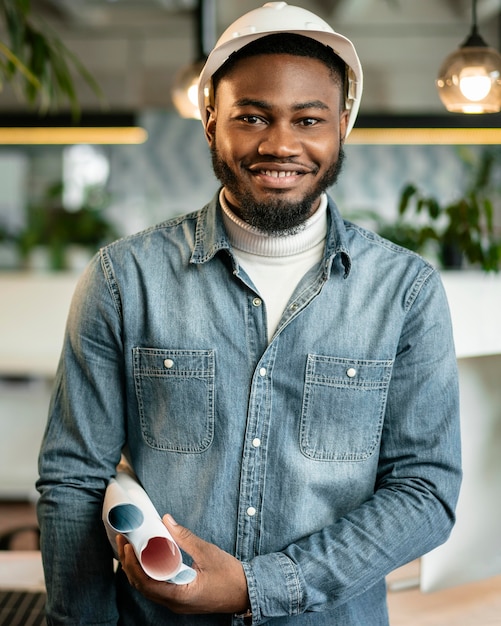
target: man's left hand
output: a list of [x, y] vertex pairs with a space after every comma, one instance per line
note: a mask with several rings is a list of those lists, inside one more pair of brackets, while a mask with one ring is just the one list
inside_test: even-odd
[[191, 556], [193, 560], [192, 566], [198, 574], [193, 582], [183, 585], [156, 581], [147, 576], [136, 557], [132, 546], [121, 536], [117, 536], [117, 545], [121, 564], [130, 584], [150, 600], [168, 607], [172, 612], [187, 614], [220, 613], [241, 613], [247, 610], [249, 603], [246, 578], [240, 561], [228, 553], [196, 536], [192, 532], [176, 523], [170, 515], [165, 515], [163, 521], [178, 546]]

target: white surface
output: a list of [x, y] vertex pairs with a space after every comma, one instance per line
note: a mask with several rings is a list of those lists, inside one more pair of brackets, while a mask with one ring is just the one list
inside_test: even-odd
[[446, 271], [441, 274], [449, 302], [453, 324], [456, 347], [457, 358], [485, 355], [501, 354], [501, 274], [488, 273], [477, 271]]
[[0, 276], [0, 430], [0, 498], [31, 499], [35, 494], [35, 482], [37, 478], [37, 457], [46, 421], [53, 377], [58, 363], [70, 301], [78, 278], [77, 274], [61, 272], [45, 273], [3, 272]]
[[45, 584], [41, 556], [40, 551], [0, 551], [0, 589], [27, 591], [45, 591]]
[[62, 272], [44, 273], [27, 273], [7, 272], [0, 275], [0, 375], [28, 375], [53, 376], [56, 370], [63, 339], [65, 325], [71, 299], [78, 278], [76, 274]]
[[448, 541], [421, 559], [421, 590], [426, 592], [435, 591], [501, 574], [501, 335], [501, 275], [470, 271], [450, 271], [442, 273], [451, 311], [459, 369], [463, 467], [463, 481], [457, 511], [457, 521]]
[[35, 483], [38, 476], [37, 463], [38, 454], [47, 416], [51, 390], [51, 381], [42, 379], [36, 380], [7, 381], [0, 378], [0, 426], [1, 430], [0, 445], [0, 498], [9, 499], [32, 499], [36, 496]]
[[457, 522], [448, 541], [421, 559], [421, 591], [435, 591], [501, 574], [501, 354], [497, 355], [462, 359], [458, 361], [460, 378], [463, 466], [464, 477], [457, 510]]

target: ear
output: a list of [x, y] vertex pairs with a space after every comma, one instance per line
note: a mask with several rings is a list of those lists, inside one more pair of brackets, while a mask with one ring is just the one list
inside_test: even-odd
[[344, 143], [346, 135], [348, 125], [350, 110], [346, 109], [341, 112], [340, 119], [340, 138], [342, 143]]
[[216, 119], [216, 113], [214, 107], [208, 106], [206, 109], [206, 116], [207, 120], [205, 124], [205, 135], [209, 145], [211, 148], [213, 143], [215, 135]]

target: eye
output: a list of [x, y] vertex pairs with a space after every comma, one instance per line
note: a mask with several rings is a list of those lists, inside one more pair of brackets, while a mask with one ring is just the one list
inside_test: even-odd
[[250, 125], [254, 125], [263, 124], [264, 120], [258, 116], [256, 115], [245, 115], [240, 117], [240, 119]]
[[309, 126], [313, 126], [319, 123], [319, 120], [315, 118], [309, 117], [303, 119], [299, 121], [299, 125], [307, 127]]

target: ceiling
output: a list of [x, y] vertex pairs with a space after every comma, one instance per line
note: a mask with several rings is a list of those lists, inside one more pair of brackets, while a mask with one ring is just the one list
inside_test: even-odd
[[[196, 0], [32, 0], [33, 13], [45, 20], [79, 58], [96, 79], [105, 93], [109, 108], [116, 111], [171, 107], [169, 91], [177, 69], [194, 60], [199, 46], [196, 31]], [[405, 114], [442, 113], [443, 109], [435, 90], [434, 81], [442, 60], [463, 42], [469, 32], [471, 20], [471, 1], [465, 0], [294, 0], [294, 4], [314, 11], [354, 42], [364, 67], [365, 87], [361, 113], [401, 113]], [[207, 19], [209, 35], [206, 47], [239, 15], [263, 4], [258, 0], [208, 0], [214, 25]], [[478, 0], [477, 13], [480, 32], [491, 46], [499, 48], [501, 0]], [[94, 93], [76, 78], [79, 96], [84, 110], [96, 110], [99, 106]], [[0, 97], [0, 110], [20, 108], [19, 102], [7, 88]]]

